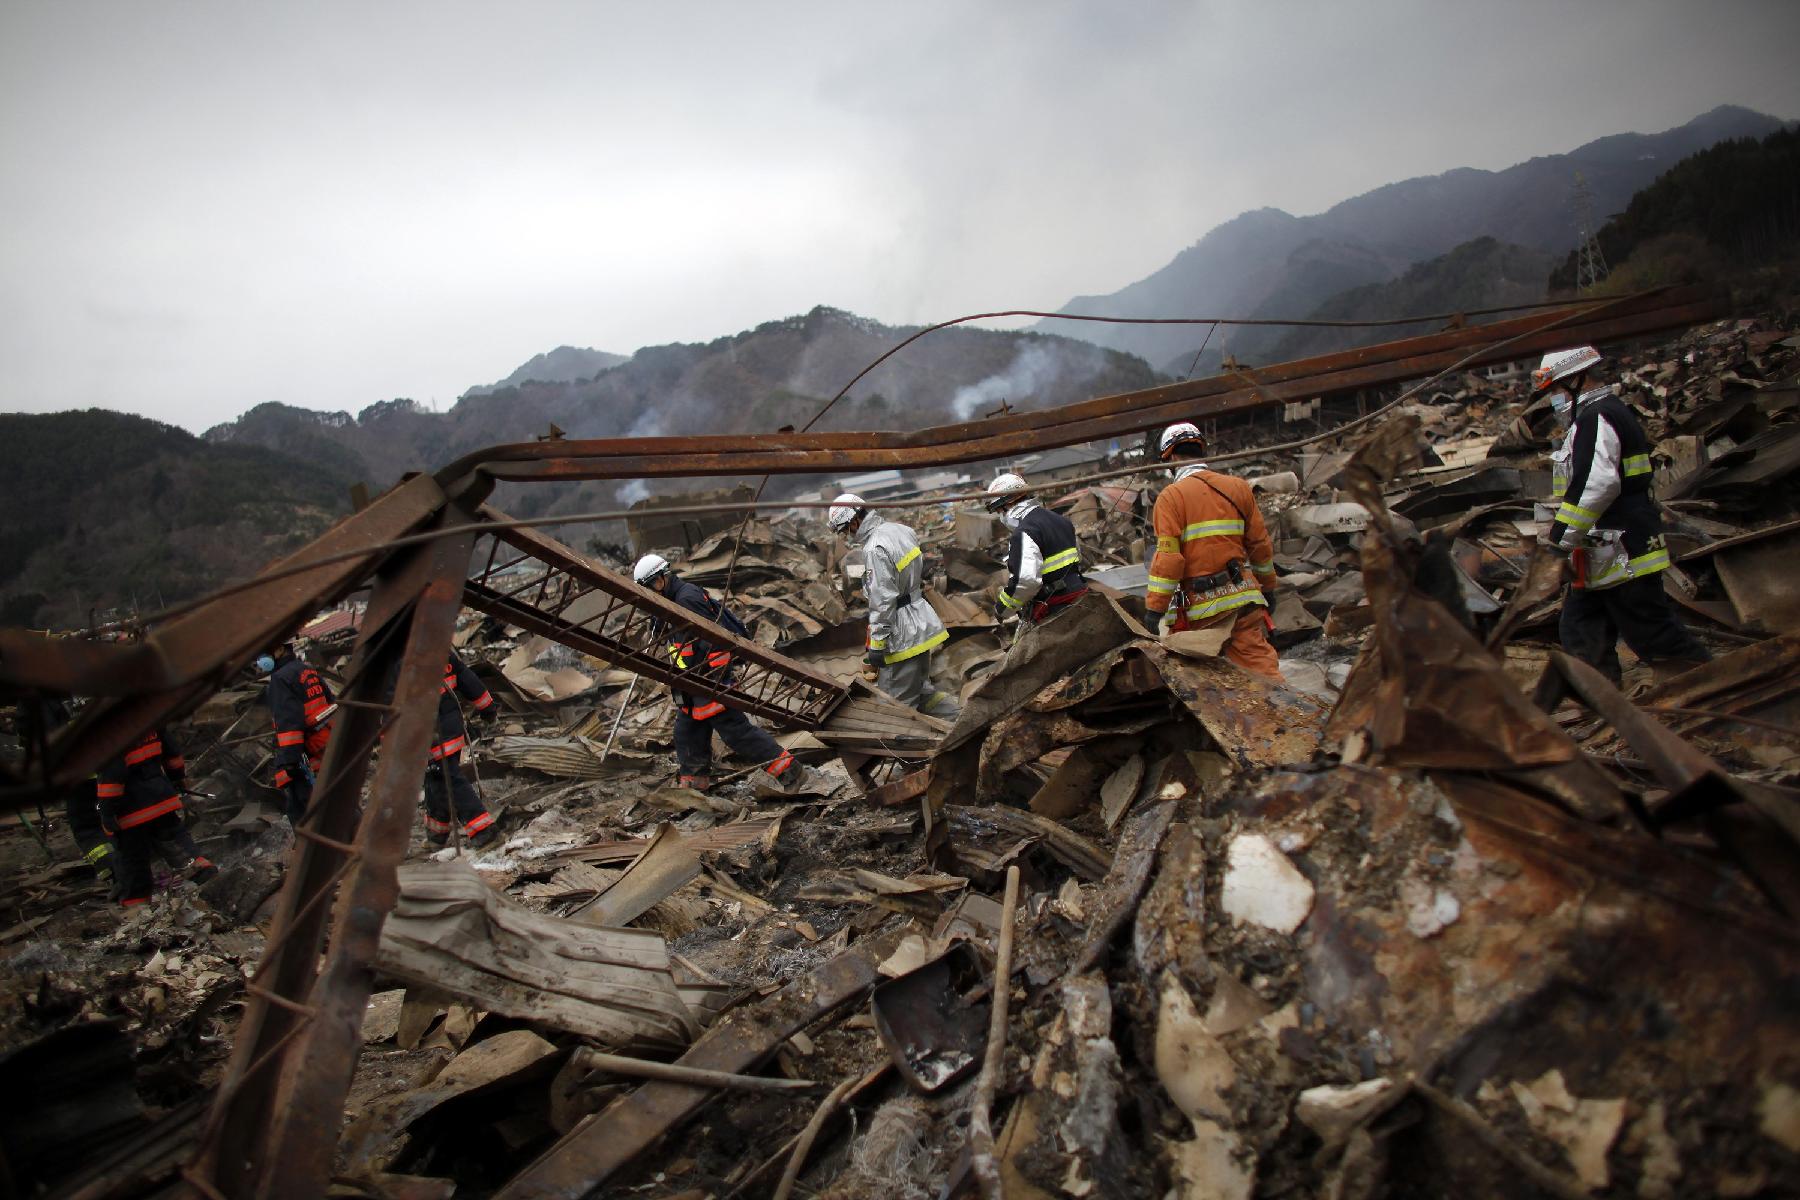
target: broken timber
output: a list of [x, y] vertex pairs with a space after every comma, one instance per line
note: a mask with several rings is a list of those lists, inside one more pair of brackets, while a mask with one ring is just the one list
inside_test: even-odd
[[[507, 618], [636, 669], [644, 666], [655, 605], [636, 589], [606, 590], [567, 548], [505, 530], [505, 541], [555, 568], [542, 582], [548, 608], [526, 606], [485, 569], [466, 587], [474, 535], [502, 532], [472, 514], [497, 482], [788, 474], [948, 465], [1129, 435], [1168, 424], [1417, 379], [1451, 368], [1514, 360], [1573, 343], [1601, 344], [1697, 323], [1718, 316], [1719, 302], [1696, 290], [1664, 289], [1268, 367], [1101, 398], [1061, 408], [904, 433], [828, 432], [522, 443], [479, 450], [433, 475], [408, 479], [243, 586], [199, 603], [127, 645], [0, 629], [0, 694], [81, 694], [96, 698], [43, 751], [0, 778], [0, 809], [13, 809], [84, 779], [148, 729], [191, 711], [271, 644], [290, 635], [321, 608], [379, 581], [361, 629], [343, 716], [315, 788], [315, 806], [290, 869], [191, 1180], [207, 1194], [240, 1198], [321, 1195], [329, 1177], [381, 926], [398, 893], [394, 870], [403, 853], [436, 689], [459, 603], [503, 605]], [[700, 1105], [708, 1094], [676, 1085], [652, 1084], [585, 1123], [509, 1188], [505, 1195], [581, 1195]], [[787, 725], [817, 725], [836, 700], [762, 650], [745, 647], [742, 707]], [[873, 964], [852, 953], [752, 1010], [804, 1022], [859, 992], [873, 978]], [[682, 1060], [727, 1071], [751, 1064], [775, 1046], [736, 1023], [742, 1012], [714, 1027]], [[571, 606], [600, 590], [617, 599], [626, 638], [572, 619]], [[1107, 863], [1051, 837], [1047, 844], [1080, 862], [1088, 878], [1104, 876]], [[360, 793], [378, 737], [387, 750], [366, 807]], [[702, 628], [682, 610], [678, 628]]]

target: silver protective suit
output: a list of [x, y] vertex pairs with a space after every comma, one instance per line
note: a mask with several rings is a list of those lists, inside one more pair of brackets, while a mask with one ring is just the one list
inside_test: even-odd
[[[925, 681], [929, 653], [948, 639], [947, 630], [924, 596], [924, 557], [910, 528], [883, 520], [871, 512], [855, 536], [865, 561], [865, 591], [869, 606], [868, 648], [880, 652], [884, 664], [878, 686], [906, 703], [916, 706], [931, 699]], [[904, 696], [889, 689], [890, 681], [903, 691], [924, 693]]]

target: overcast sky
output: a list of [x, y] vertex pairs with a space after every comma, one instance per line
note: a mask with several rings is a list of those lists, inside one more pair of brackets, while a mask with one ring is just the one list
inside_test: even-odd
[[713, 338], [826, 303], [892, 323], [928, 321], [995, 307], [1057, 308], [1075, 294], [1108, 292], [1152, 272], [1220, 221], [1264, 204], [1304, 215], [1386, 182], [1461, 166], [1496, 168], [1615, 132], [1664, 130], [1724, 102], [1800, 117], [1800, 2], [1564, 2], [1036, 3], [305, 3], [4, 0], [0, 23], [0, 410], [114, 407], [201, 429], [267, 400], [349, 411], [397, 395], [441, 405], [561, 343], [615, 350]]

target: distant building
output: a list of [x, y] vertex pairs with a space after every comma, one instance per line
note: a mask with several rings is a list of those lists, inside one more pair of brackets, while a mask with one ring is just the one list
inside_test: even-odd
[[912, 490], [913, 485], [908, 482], [899, 470], [885, 470], [839, 478], [835, 493], [824, 498], [830, 499], [843, 492], [853, 493], [868, 500], [892, 496]]
[[689, 550], [718, 531], [734, 527], [743, 520], [743, 512], [729, 511], [711, 513], [699, 512], [659, 515], [658, 510], [673, 507], [701, 507], [714, 504], [743, 504], [752, 500], [754, 491], [745, 484], [732, 489], [700, 493], [672, 493], [639, 501], [631, 506], [632, 515], [625, 520], [633, 554], [641, 554], [653, 550], [679, 546]]
[[1016, 459], [1017, 469], [1031, 481], [1062, 480], [1095, 473], [1104, 470], [1112, 460], [1115, 452], [1106, 443], [1089, 444], [1055, 449]]

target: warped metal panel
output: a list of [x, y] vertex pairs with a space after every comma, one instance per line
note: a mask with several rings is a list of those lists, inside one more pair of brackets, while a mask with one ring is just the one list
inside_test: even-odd
[[[554, 539], [529, 529], [495, 528], [491, 550], [466, 583], [464, 601], [467, 606], [691, 694], [702, 695], [788, 728], [815, 728], [846, 695], [845, 685], [701, 618], [680, 605], [605, 568]], [[731, 676], [704, 667], [683, 671], [673, 665], [667, 647], [671, 641], [688, 642], [696, 637], [731, 649]], [[498, 523], [510, 520], [505, 514], [485, 505], [481, 515]], [[502, 545], [515, 553], [502, 558]]]

